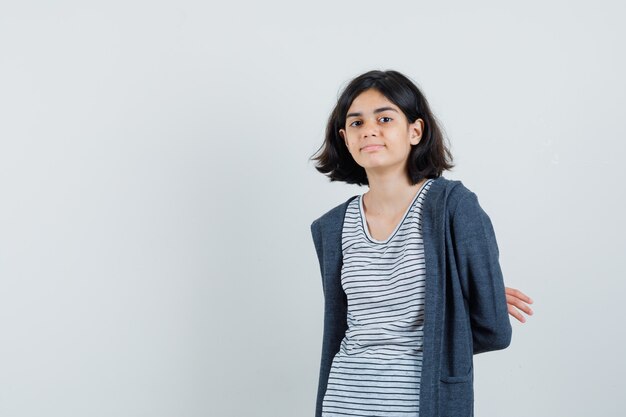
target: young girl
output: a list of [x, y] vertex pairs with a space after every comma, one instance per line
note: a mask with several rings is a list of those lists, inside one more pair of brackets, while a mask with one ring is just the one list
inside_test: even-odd
[[311, 231], [319, 261], [325, 301], [324, 332], [316, 411], [316, 417], [345, 416], [473, 416], [473, 354], [507, 348], [510, 343], [512, 330], [508, 314], [524, 322], [521, 311], [531, 315], [530, 298], [521, 292], [504, 286], [495, 234], [489, 217], [479, 204], [477, 196], [459, 181], [444, 178], [441, 173], [454, 167], [441, 131], [425, 97], [412, 81], [398, 72], [374, 70], [358, 76], [344, 89], [328, 121], [325, 138], [316, 169], [334, 181], [369, 186], [367, 193], [353, 196], [312, 222]]

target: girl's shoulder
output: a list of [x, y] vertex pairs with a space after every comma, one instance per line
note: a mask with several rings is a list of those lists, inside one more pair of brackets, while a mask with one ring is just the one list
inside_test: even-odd
[[440, 176], [432, 185], [431, 189], [429, 192], [434, 190], [434, 194], [439, 193], [442, 195], [447, 207], [454, 207], [460, 201], [469, 195], [476, 194], [464, 184], [462, 180], [448, 179]]
[[347, 207], [352, 200], [358, 197], [358, 194], [350, 197], [345, 201], [335, 206], [320, 216], [312, 222], [311, 227], [315, 227], [316, 225], [327, 224], [333, 224], [342, 223], [344, 218]]

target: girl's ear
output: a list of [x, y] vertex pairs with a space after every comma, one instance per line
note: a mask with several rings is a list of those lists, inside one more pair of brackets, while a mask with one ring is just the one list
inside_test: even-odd
[[424, 123], [422, 119], [418, 118], [414, 123], [410, 124], [409, 129], [410, 127], [410, 136], [411, 144], [416, 145], [418, 144], [421, 139], [423, 133], [423, 129]]
[[339, 132], [340, 135], [342, 139], [343, 139], [346, 146], [347, 148], [347, 140], [345, 135], [345, 131], [344, 129], [340, 129]]

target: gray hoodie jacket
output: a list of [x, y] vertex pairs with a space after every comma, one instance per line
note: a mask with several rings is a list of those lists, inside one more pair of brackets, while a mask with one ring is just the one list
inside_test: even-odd
[[[473, 355], [506, 348], [511, 342], [512, 328], [510, 323], [495, 233], [489, 217], [479, 204], [477, 196], [459, 181], [439, 176], [432, 184], [425, 196], [422, 207], [422, 229], [425, 253], [426, 275], [423, 358], [420, 394], [420, 417], [473, 417], [474, 394], [473, 387]], [[348, 204], [356, 195], [312, 221], [311, 231], [320, 266], [324, 299], [324, 321], [321, 360], [315, 417], [321, 417], [323, 400], [333, 359], [339, 349], [347, 327], [347, 297], [341, 285], [342, 252], [341, 239], [344, 216]]]

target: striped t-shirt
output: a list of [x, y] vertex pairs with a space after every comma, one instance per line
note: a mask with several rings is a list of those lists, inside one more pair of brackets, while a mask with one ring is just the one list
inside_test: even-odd
[[421, 229], [421, 213], [422, 201], [433, 180], [427, 179], [415, 196], [398, 225], [386, 240], [376, 240], [369, 234], [361, 196], [350, 201], [345, 215], [342, 236], [343, 263], [341, 273], [341, 282], [348, 299], [347, 329], [339, 350], [333, 359], [322, 407], [322, 416], [419, 416], [420, 382], [422, 362], [425, 274], [424, 250]]

